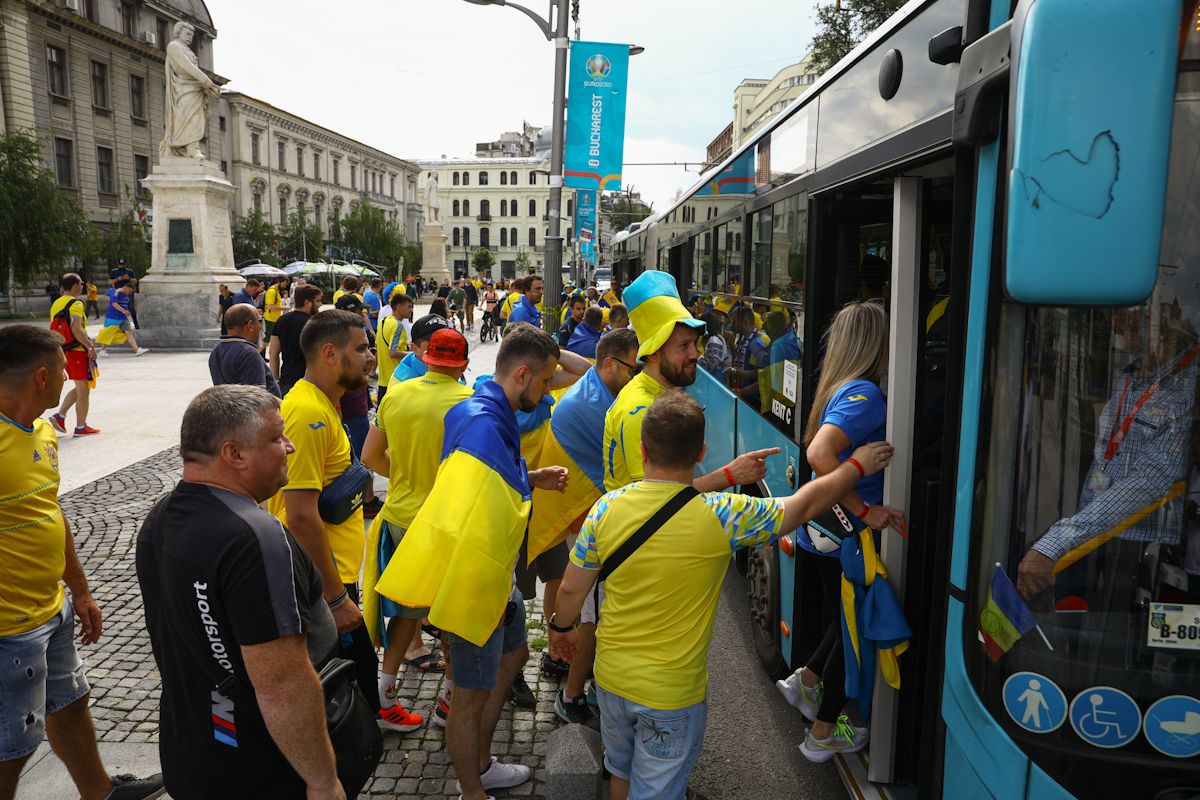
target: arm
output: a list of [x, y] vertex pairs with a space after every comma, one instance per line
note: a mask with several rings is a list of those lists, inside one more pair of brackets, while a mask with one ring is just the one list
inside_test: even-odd
[[[837, 425], [830, 423], [823, 424], [806, 451], [807, 460], [818, 477], [832, 473], [842, 464], [838, 454], [850, 448], [851, 442], [846, 433]], [[898, 509], [882, 505], [872, 505], [866, 515], [859, 514], [866, 503], [852, 486], [837, 502], [850, 512], [860, 517], [861, 521], [876, 530], [889, 525], [903, 531], [906, 525], [903, 513]]]
[[277, 746], [307, 785], [309, 798], [345, 798], [344, 792], [337, 777], [334, 753], [327, 731], [322, 687], [308, 658], [305, 635], [299, 634], [281, 638], [264, 644], [241, 646], [240, 651], [267, 729]]
[[82, 321], [82, 317], [77, 317], [73, 315], [70, 318], [70, 326], [73, 334], [77, 340], [83, 344], [86, 351], [90, 357], [95, 357], [95, 349], [93, 343], [84, 330]]
[[[564, 627], [579, 619], [584, 601], [595, 583], [599, 574], [598, 569], [587, 569], [569, 562], [558, 590], [554, 618], [557, 625]], [[567, 633], [560, 633], [548, 628], [550, 657], [570, 662], [574, 660], [578, 645], [578, 630], [573, 630]]]
[[101, 610], [92, 596], [74, 545], [72, 531], [69, 523], [64, 513], [63, 520], [65, 531], [65, 563], [63, 581], [71, 592], [73, 607], [81, 622], [80, 638], [82, 643], [88, 645], [96, 643], [100, 638], [103, 628]]
[[[318, 490], [285, 490], [284, 497], [287, 527], [311, 558], [322, 576], [325, 601], [331, 601], [340, 596], [345, 588], [336, 566], [323, 522], [320, 518], [317, 505]], [[355, 604], [347, 599], [332, 612], [340, 634], [357, 628], [361, 620], [361, 614]]]
[[390, 474], [390, 458], [387, 448], [387, 440], [384, 431], [373, 425], [370, 429], [363, 447], [360, 460], [370, 469], [377, 474], [386, 476]]
[[[724, 467], [697, 478], [693, 482], [694, 488], [702, 492], [723, 490], [732, 485], [743, 485], [757, 482], [766, 475], [765, 459], [769, 456], [779, 453], [780, 449], [776, 447], [753, 451], [741, 455]], [[726, 468], [732, 473], [734, 480], [733, 484], [729, 483]]]
[[592, 365], [589, 360], [575, 353], [562, 349], [560, 353], [559, 363], [560, 369], [555, 372], [550, 384], [550, 389], [562, 388], [571, 385], [584, 375]]
[[269, 345], [269, 367], [272, 375], [277, 381], [280, 379], [281, 347], [279, 336], [273, 336]]
[[[840, 463], [830, 474], [814, 479], [802, 486], [792, 495], [784, 499], [784, 522], [782, 528], [784, 532], [793, 530], [832, 506], [861, 478], [858, 471], [849, 461]], [[859, 461], [868, 476], [886, 468], [894, 450], [887, 442], [876, 442], [856, 449], [852, 457]]]

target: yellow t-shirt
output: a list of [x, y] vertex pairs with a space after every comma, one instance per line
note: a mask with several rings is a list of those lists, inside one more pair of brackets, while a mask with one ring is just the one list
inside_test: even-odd
[[97, 301], [98, 297], [98, 290], [95, 284], [88, 282], [86, 291], [87, 293], [87, 301]]
[[0, 637], [28, 632], [46, 623], [62, 610], [63, 588], [60, 582], [65, 568], [66, 527], [58, 500], [59, 480], [57, 438], [50, 424], [42, 419], [35, 420], [32, 428], [26, 428], [0, 413], [0, 473], [3, 483], [0, 487]]
[[[594, 670], [597, 685], [634, 703], [662, 710], [682, 709], [703, 701], [708, 678], [707, 659], [722, 582], [733, 550], [770, 541], [781, 532], [784, 514], [782, 500], [710, 491], [692, 499], [606, 580], [603, 611], [597, 633], [597, 651]], [[593, 507], [583, 525], [570, 558], [582, 569], [598, 570], [608, 557], [683, 487], [679, 483], [643, 480], [602, 496]]]
[[500, 319], [507, 320], [511, 312], [513, 307], [517, 301], [522, 295], [516, 292], [510, 291], [506, 295], [501, 304], [500, 311]]
[[83, 330], [86, 334], [87, 320], [85, 312], [85, 307], [83, 301], [79, 298], [68, 295], [62, 295], [53, 302], [50, 311], [50, 316], [51, 320], [60, 313], [61, 313], [66, 305], [72, 304], [69, 312], [70, 316], [79, 319]]
[[642, 478], [644, 474], [642, 461], [640, 432], [646, 411], [653, 402], [669, 388], [642, 371], [624, 387], [607, 413], [605, 418], [603, 451], [606, 491], [612, 491]]
[[385, 387], [389, 385], [393, 373], [398, 362], [391, 357], [388, 351], [392, 348], [392, 343], [396, 342], [394, 349], [407, 350], [408, 346], [406, 329], [395, 316], [388, 316], [381, 321], [376, 332], [376, 351], [378, 366], [378, 385]]
[[377, 413], [374, 425], [387, 435], [390, 460], [390, 472], [386, 501], [380, 513], [388, 522], [405, 529], [409, 527], [432, 490], [441, 461], [444, 432], [444, 417], [451, 408], [472, 395], [472, 390], [447, 375], [431, 371], [422, 377], [395, 383], [385, 395]]
[[[283, 400], [281, 411], [285, 424], [285, 433], [295, 447], [295, 452], [288, 456], [288, 482], [268, 503], [268, 510], [287, 525], [284, 492], [298, 490], [322, 490], [342, 474], [351, 463], [350, 443], [337, 410], [326, 394], [308, 380], [300, 379]], [[361, 569], [365, 543], [365, 529], [361, 507], [345, 521], [336, 525], [325, 523], [325, 530], [342, 583], [356, 583]]]
[[264, 308], [263, 317], [266, 322], [274, 323], [279, 319], [283, 312], [282, 310], [271, 310], [270, 306], [275, 305], [282, 306], [282, 299], [279, 290], [273, 285], [266, 290], [263, 308]]

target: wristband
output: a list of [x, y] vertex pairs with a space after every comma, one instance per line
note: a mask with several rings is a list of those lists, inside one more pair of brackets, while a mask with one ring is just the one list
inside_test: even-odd
[[344, 588], [341, 593], [331, 600], [326, 601], [330, 610], [335, 610], [341, 607], [348, 599], [348, 592]]
[[547, 623], [550, 630], [557, 633], [568, 633], [575, 629], [576, 625], [573, 624], [565, 627], [555, 624], [556, 613], [551, 615], [551, 616]]
[[853, 457], [846, 458], [846, 462], [852, 464], [856, 468], [860, 475], [860, 478], [866, 478], [866, 473], [864, 468], [858, 460]]
[[726, 465], [722, 469], [725, 478], [729, 487], [736, 485], [736, 481], [734, 475], [730, 466]]
[[865, 518], [869, 513], [871, 508], [870, 504], [865, 503], [862, 509], [857, 515], [860, 520], [865, 520]]

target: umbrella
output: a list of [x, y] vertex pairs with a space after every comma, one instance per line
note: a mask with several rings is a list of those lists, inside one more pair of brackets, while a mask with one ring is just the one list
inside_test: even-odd
[[259, 263], [236, 270], [244, 277], [276, 277], [286, 275], [285, 271], [276, 267]]
[[284, 268], [284, 273], [290, 275], [324, 274], [335, 275], [351, 275], [358, 276], [363, 274], [362, 268], [350, 265], [329, 264], [322, 262], [309, 262], [297, 261]]

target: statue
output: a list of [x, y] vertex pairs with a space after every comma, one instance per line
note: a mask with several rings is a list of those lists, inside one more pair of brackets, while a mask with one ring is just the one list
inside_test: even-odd
[[425, 186], [425, 190], [426, 224], [440, 223], [440, 202], [438, 192], [437, 173], [431, 170]]
[[166, 49], [166, 98], [165, 135], [160, 147], [160, 156], [173, 156], [205, 158], [198, 145], [205, 136], [207, 120], [211, 110], [211, 100], [219, 95], [220, 89], [200, 68], [196, 54], [192, 51], [191, 46], [195, 33], [193, 26], [185, 22], [177, 22], [173, 29], [174, 38]]

